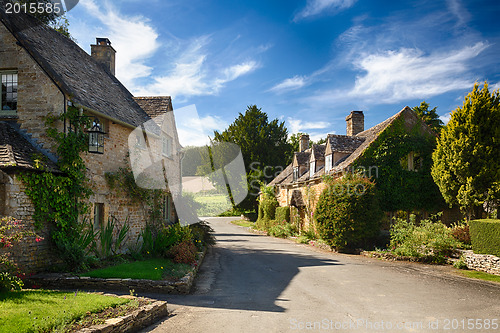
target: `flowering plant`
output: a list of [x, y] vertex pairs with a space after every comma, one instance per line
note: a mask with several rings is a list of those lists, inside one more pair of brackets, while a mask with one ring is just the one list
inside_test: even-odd
[[[26, 229], [26, 226], [19, 220], [12, 217], [2, 217], [0, 220], [0, 250], [13, 247], [24, 239], [30, 237], [34, 237], [36, 242], [44, 240], [32, 231]], [[19, 290], [23, 285], [22, 280], [15, 274], [19, 272], [18, 266], [10, 259], [10, 252], [0, 253], [0, 291]]]

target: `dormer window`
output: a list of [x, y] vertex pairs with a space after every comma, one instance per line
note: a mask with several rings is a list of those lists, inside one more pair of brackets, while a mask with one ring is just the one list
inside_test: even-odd
[[327, 173], [331, 170], [333, 166], [332, 162], [332, 158], [333, 154], [330, 154], [325, 156], [325, 173]]
[[89, 152], [94, 153], [103, 154], [104, 152], [104, 134], [103, 127], [99, 119], [98, 118], [94, 118], [91, 129], [89, 131], [88, 129], [89, 137]]
[[298, 167], [294, 167], [293, 170], [293, 181], [297, 181], [299, 178], [299, 167], [297, 166]]
[[316, 171], [316, 162], [314, 161], [310, 163], [310, 177], [312, 178], [314, 175]]
[[1, 83], [0, 94], [0, 107], [1, 115], [16, 115], [17, 111], [17, 104], [18, 82], [18, 74], [15, 72], [0, 72]]

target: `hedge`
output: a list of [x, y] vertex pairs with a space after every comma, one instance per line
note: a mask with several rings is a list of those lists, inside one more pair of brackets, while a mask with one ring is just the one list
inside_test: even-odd
[[345, 177], [343, 178], [330, 181], [328, 186], [321, 194], [314, 214], [317, 223], [319, 234], [326, 243], [340, 251], [348, 251], [360, 247], [365, 247], [371, 240], [376, 238], [380, 231], [380, 222], [382, 215], [377, 199], [375, 184], [364, 178], [356, 177]]
[[288, 206], [284, 206], [286, 207], [277, 207], [275, 211], [275, 220], [279, 223], [285, 222], [288, 223], [290, 222], [290, 207]]
[[500, 219], [483, 219], [479, 220], [473, 220], [469, 222], [470, 233], [472, 244], [472, 248], [474, 253], [481, 254], [488, 254], [498, 256], [500, 257]]

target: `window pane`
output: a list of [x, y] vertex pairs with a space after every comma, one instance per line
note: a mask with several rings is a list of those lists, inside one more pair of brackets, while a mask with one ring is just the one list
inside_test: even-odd
[[2, 74], [1, 79], [2, 83], [1, 90], [1, 110], [11, 110], [13, 111], [17, 110], [17, 74]]

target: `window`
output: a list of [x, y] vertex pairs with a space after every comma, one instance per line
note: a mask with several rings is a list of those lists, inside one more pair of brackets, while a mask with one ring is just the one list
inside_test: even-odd
[[417, 152], [410, 152], [407, 156], [403, 157], [400, 161], [401, 165], [403, 169], [407, 169], [409, 171], [414, 171], [416, 172], [423, 167], [423, 160], [419, 153]]
[[2, 115], [15, 115], [17, 112], [18, 75], [18, 74], [14, 72], [0, 72], [1, 82], [0, 104], [1, 106], [0, 110]]
[[333, 166], [332, 162], [332, 158], [333, 154], [330, 154], [325, 156], [325, 173], [329, 172], [332, 168]]
[[94, 153], [103, 154], [104, 152], [104, 133], [102, 125], [99, 119], [95, 117], [92, 123], [92, 127], [89, 131], [88, 129], [89, 137], [89, 152]]
[[312, 163], [311, 161], [310, 168], [310, 177], [312, 178], [314, 175], [316, 171], [316, 163], [314, 160]]
[[164, 221], [171, 222], [172, 208], [172, 200], [171, 196], [167, 194], [168, 195], [164, 195], [163, 198], [162, 213]]
[[163, 155], [168, 157], [172, 157], [173, 147], [173, 141], [171, 137], [169, 136], [163, 136], [162, 139], [162, 153]]
[[297, 181], [299, 178], [299, 167], [294, 167], [293, 170], [293, 181]]
[[94, 206], [94, 230], [100, 230], [101, 226], [105, 225], [104, 224], [104, 204], [102, 203], [95, 203]]

